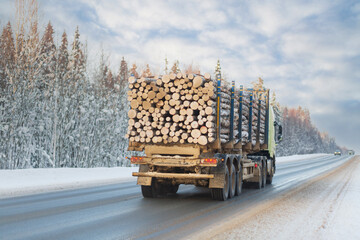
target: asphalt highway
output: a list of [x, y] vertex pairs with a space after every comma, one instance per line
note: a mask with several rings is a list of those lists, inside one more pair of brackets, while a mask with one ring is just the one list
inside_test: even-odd
[[193, 233], [202, 232], [212, 226], [219, 224], [224, 220], [228, 220], [235, 216], [240, 216], [250, 209], [256, 209], [268, 201], [276, 198], [280, 195], [293, 190], [312, 179], [338, 167], [352, 158], [348, 156], [339, 156], [327, 155], [305, 160], [277, 163], [277, 169], [272, 185], [268, 185], [263, 189], [243, 189], [241, 196], [222, 202], [212, 200], [208, 189], [191, 186], [181, 185], [176, 195], [154, 199], [144, 199], [141, 194], [141, 190], [135, 181], [125, 183], [57, 192], [47, 193], [28, 196], [4, 199], [0, 200], [0, 239], [86, 239], [175, 239], [191, 237]]

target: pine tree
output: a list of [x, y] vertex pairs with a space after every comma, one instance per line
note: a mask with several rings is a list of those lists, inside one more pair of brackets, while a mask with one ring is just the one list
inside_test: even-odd
[[126, 61], [125, 60], [123, 56], [121, 61], [119, 73], [117, 79], [117, 83], [119, 86], [119, 90], [120, 90], [124, 89], [127, 85], [128, 78], [129, 73]]
[[113, 75], [110, 69], [107, 74], [105, 86], [110, 89], [114, 89], [114, 80]]
[[56, 46], [55, 46], [53, 37], [54, 31], [52, 26], [50, 22], [49, 22], [47, 26], [44, 34], [41, 41], [40, 48], [40, 59], [41, 67], [39, 76], [41, 81], [40, 84], [40, 88], [45, 88], [46, 85], [48, 90], [54, 89], [53, 88], [55, 79], [56, 63], [57, 65], [56, 56]]
[[0, 88], [3, 89], [5, 88], [9, 80], [8, 77], [8, 71], [12, 71], [14, 67], [15, 61], [15, 48], [13, 35], [12, 28], [10, 22], [8, 22], [6, 26], [6, 27], [3, 28], [2, 34], [0, 38], [0, 70]]
[[151, 72], [149, 65], [150, 64], [147, 64], [145, 69], [142, 73], [141, 76], [147, 78], [145, 77], [149, 77], [153, 75]]
[[132, 65], [131, 71], [130, 69], [130, 74], [136, 78], [139, 78], [139, 75], [136, 69], [137, 69], [137, 67], [135, 63]]
[[85, 57], [83, 51], [83, 46], [80, 41], [80, 36], [79, 29], [77, 26], [74, 36], [74, 40], [72, 44], [72, 48], [70, 53], [69, 55], [69, 59], [68, 63], [67, 70], [66, 80], [71, 88], [73, 93], [78, 90], [82, 90], [84, 82], [83, 81], [85, 76], [86, 66], [85, 61]]

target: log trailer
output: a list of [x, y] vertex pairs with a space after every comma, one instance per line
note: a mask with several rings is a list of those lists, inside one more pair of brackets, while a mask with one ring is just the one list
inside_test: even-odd
[[[282, 128], [279, 122], [275, 120], [274, 112], [269, 100], [269, 89], [246, 89], [252, 95], [261, 93], [264, 97], [258, 100], [259, 105], [266, 104], [265, 133], [265, 141], [259, 142], [260, 116], [257, 122], [258, 126], [256, 131], [252, 130], [251, 122], [249, 120], [248, 133], [248, 142], [244, 144], [242, 138], [242, 120], [238, 121], [238, 127], [234, 123], [234, 98], [239, 97], [239, 118], [242, 118], [242, 101], [244, 88], [240, 87], [240, 95], [235, 97], [233, 84], [231, 97], [230, 122], [230, 132], [229, 141], [225, 143], [220, 142], [221, 123], [221, 74], [219, 70], [216, 74], [217, 87], [216, 102], [216, 137], [215, 141], [206, 145], [183, 143], [170, 143], [164, 144], [142, 143], [129, 141], [128, 151], [144, 151], [145, 156], [131, 156], [131, 164], [139, 164], [139, 171], [131, 174], [137, 178], [137, 184], [141, 186], [142, 195], [146, 198], [154, 198], [161, 195], [175, 194], [178, 190], [180, 184], [189, 184], [209, 188], [213, 199], [223, 201], [241, 194], [243, 184], [252, 185], [259, 189], [271, 183], [276, 170], [276, 155], [275, 151], [276, 143], [281, 140]], [[250, 97], [250, 104], [249, 115], [253, 114], [252, 104], [254, 100]], [[239, 132], [237, 139], [234, 138], [234, 131], [236, 127]], [[257, 142], [251, 140], [255, 134]], [[260, 106], [258, 111], [260, 115]]]

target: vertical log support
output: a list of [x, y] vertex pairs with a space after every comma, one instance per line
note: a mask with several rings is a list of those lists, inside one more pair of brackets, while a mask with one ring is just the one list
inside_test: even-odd
[[271, 90], [267, 89], [265, 98], [266, 100], [266, 110], [265, 127], [265, 136], [264, 134], [265, 140], [265, 144], [264, 148], [267, 148], [268, 147], [269, 125], [269, 109], [270, 95], [270, 91]]
[[233, 81], [232, 80], [231, 97], [231, 103], [230, 120], [230, 132], [229, 141], [233, 141], [234, 137], [234, 98], [235, 82]]
[[261, 106], [262, 102], [261, 97], [261, 92], [259, 95], [258, 106], [258, 110], [257, 115], [258, 113], [257, 124], [256, 139], [256, 143], [254, 147], [254, 150], [259, 151], [260, 149], [260, 126], [261, 120], [260, 122], [261, 118]]
[[216, 127], [217, 131], [216, 135], [216, 139], [212, 145], [213, 149], [220, 150], [221, 150], [221, 142], [220, 138], [221, 126], [221, 112], [220, 114], [221, 105], [220, 107], [221, 101], [221, 75], [220, 71], [217, 71], [216, 75], [217, 81], [217, 90], [216, 109]]
[[236, 144], [235, 143], [234, 148], [240, 150], [240, 154], [242, 150], [242, 121], [243, 99], [243, 85], [240, 85], [239, 103], [239, 115], [238, 130], [238, 138]]
[[251, 145], [252, 137], [252, 118], [253, 102], [253, 92], [251, 89], [250, 94], [250, 101], [249, 114], [248, 129], [248, 131], [249, 129], [248, 140]]
[[240, 140], [237, 142], [242, 142], [242, 117], [243, 113], [242, 115], [243, 105], [242, 107], [243, 103], [243, 85], [241, 85], [240, 88], [240, 92], [239, 109], [239, 115], [238, 132], [239, 132], [238, 136], [238, 140]]
[[217, 138], [221, 139], [220, 138], [221, 122], [220, 108], [221, 100], [221, 75], [219, 72], [217, 75], [217, 130], [218, 130], [217, 134]]
[[256, 139], [256, 143], [259, 143], [260, 137], [260, 124], [261, 120], [260, 122], [261, 118], [261, 96], [258, 101], [258, 113], [257, 124]]

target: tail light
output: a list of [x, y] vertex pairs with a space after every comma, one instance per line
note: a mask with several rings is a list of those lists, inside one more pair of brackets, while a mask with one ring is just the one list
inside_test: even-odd
[[254, 166], [255, 166], [256, 169], [258, 166], [258, 164], [256, 162]]
[[217, 159], [209, 158], [205, 159], [201, 159], [201, 164], [217, 164]]
[[143, 162], [143, 157], [133, 156], [130, 160], [132, 164], [138, 164]]

